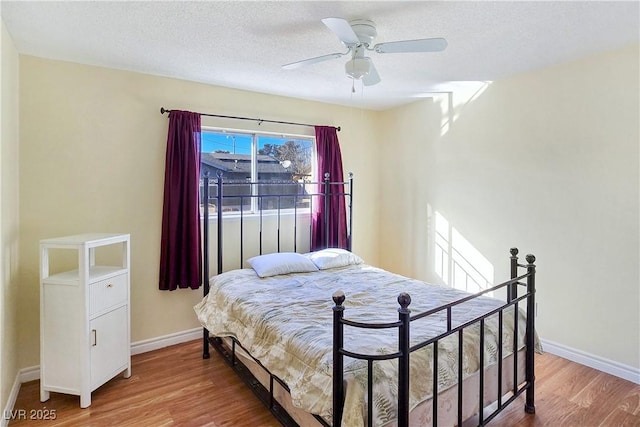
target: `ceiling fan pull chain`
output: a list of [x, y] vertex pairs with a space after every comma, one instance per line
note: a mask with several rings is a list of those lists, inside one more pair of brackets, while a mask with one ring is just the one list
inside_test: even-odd
[[355, 93], [355, 79], [352, 79], [352, 93]]

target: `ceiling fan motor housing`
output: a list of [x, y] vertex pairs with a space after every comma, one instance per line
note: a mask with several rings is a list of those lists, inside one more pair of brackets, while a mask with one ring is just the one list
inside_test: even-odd
[[375, 25], [372, 21], [359, 19], [348, 22], [362, 44], [369, 47], [377, 35]]

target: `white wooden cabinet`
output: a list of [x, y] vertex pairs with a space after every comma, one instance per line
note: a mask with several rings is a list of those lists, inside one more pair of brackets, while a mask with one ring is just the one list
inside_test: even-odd
[[[121, 372], [126, 379], [131, 376], [130, 337], [130, 238], [129, 234], [111, 234], [93, 233], [40, 240], [40, 400], [44, 402], [49, 399], [51, 391], [76, 395], [80, 395], [80, 407], [85, 408], [91, 405], [91, 392]], [[52, 250], [77, 250], [77, 269], [51, 274]], [[118, 253], [118, 265], [96, 265], [96, 249], [111, 245], [121, 245], [121, 249], [115, 248], [113, 253]]]

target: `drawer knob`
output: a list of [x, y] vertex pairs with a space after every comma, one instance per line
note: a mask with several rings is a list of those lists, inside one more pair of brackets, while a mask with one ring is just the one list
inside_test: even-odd
[[112, 288], [113, 287], [113, 283], [112, 285], [111, 283], [107, 285], [107, 288]]

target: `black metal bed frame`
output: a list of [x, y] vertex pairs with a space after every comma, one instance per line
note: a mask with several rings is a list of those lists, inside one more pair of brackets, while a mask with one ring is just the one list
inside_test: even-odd
[[[344, 356], [367, 361], [367, 395], [369, 403], [373, 401], [373, 362], [383, 360], [398, 359], [398, 427], [407, 427], [409, 423], [409, 366], [410, 354], [429, 345], [433, 346], [433, 376], [432, 425], [436, 426], [438, 418], [438, 342], [451, 335], [458, 334], [458, 377], [463, 374], [463, 330], [477, 324], [480, 329], [480, 348], [484, 348], [484, 325], [487, 318], [497, 315], [499, 331], [497, 366], [498, 375], [497, 406], [494, 410], [486, 409], [484, 403], [484, 351], [480, 351], [478, 426], [485, 425], [522, 394], [526, 393], [525, 412], [535, 414], [534, 397], [535, 303], [535, 255], [526, 255], [527, 264], [518, 263], [518, 249], [512, 247], [510, 261], [510, 280], [483, 291], [430, 310], [412, 316], [409, 307], [412, 297], [404, 292], [398, 296], [398, 321], [389, 323], [366, 323], [353, 321], [344, 317], [345, 308], [343, 304], [346, 298], [341, 291], [334, 293], [333, 348], [333, 423], [329, 424], [321, 417], [313, 415], [322, 426], [341, 426], [345, 393], [344, 384]], [[331, 182], [327, 173], [322, 183], [306, 183], [323, 189], [317, 193], [285, 194], [254, 194], [225, 196], [223, 188], [226, 184], [255, 185], [269, 185], [264, 183], [244, 182], [224, 182], [220, 172], [215, 182], [216, 193], [214, 199], [209, 196], [210, 177], [204, 175], [203, 268], [204, 295], [209, 294], [209, 201], [214, 200], [217, 208], [217, 274], [223, 273], [223, 208], [223, 198], [235, 198], [242, 199], [270, 197], [278, 199], [277, 218], [277, 251], [280, 252], [280, 200], [284, 197], [322, 197], [326, 213], [332, 196], [346, 197], [348, 209], [348, 241], [350, 250], [352, 239], [352, 217], [353, 178], [351, 173], [347, 182]], [[209, 345], [216, 349], [283, 426], [298, 426], [274, 397], [274, 383], [289, 391], [287, 384], [268, 370], [232, 337], [230, 349], [225, 346], [220, 337], [210, 337], [207, 329], [203, 327], [203, 358], [210, 358]], [[387, 355], [353, 353], [344, 346], [344, 325], [351, 327], [369, 329], [398, 328], [398, 351]], [[454, 327], [452, 316], [452, 308], [480, 296], [506, 287], [507, 299], [505, 304], [481, 316]], [[503, 311], [513, 306], [514, 319], [513, 356], [513, 389], [502, 391], [503, 372]], [[447, 330], [440, 335], [410, 346], [410, 326], [412, 322], [446, 310]], [[525, 381], [518, 384], [518, 316], [520, 303], [526, 303], [525, 362]], [[241, 348], [269, 375], [269, 390], [265, 388], [236, 356], [236, 346]], [[457, 425], [461, 427], [463, 420], [462, 412], [463, 382], [457, 381]], [[244, 214], [240, 208], [240, 263], [244, 261], [243, 234]], [[297, 213], [294, 203], [294, 248], [297, 240]], [[262, 210], [260, 210], [260, 243], [259, 250], [262, 255]], [[368, 426], [372, 427], [372, 405], [368, 404]], [[292, 182], [280, 182], [276, 185], [300, 185]], [[518, 296], [518, 287], [525, 287], [524, 294]], [[329, 216], [324, 217], [327, 234]], [[524, 274], [518, 275], [520, 269], [526, 269]]]

